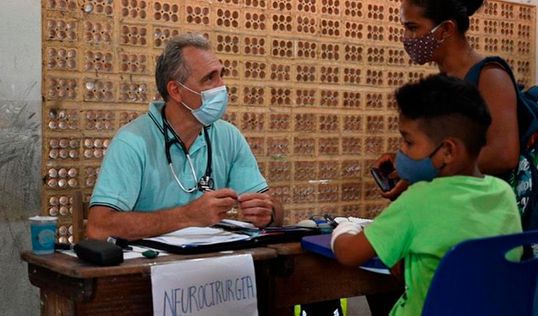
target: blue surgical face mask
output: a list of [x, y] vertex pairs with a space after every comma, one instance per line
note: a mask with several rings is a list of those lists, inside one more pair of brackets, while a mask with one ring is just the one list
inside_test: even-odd
[[193, 115], [202, 125], [206, 126], [210, 125], [222, 117], [226, 110], [228, 103], [228, 93], [225, 85], [211, 89], [202, 91], [199, 93], [191, 89], [179, 82], [176, 82], [191, 92], [201, 96], [202, 102], [201, 106], [197, 109], [193, 109], [186, 105], [185, 103], [181, 102], [183, 106], [190, 110]]
[[412, 184], [421, 181], [430, 181], [434, 179], [438, 174], [440, 169], [444, 168], [444, 165], [437, 169], [433, 164], [431, 157], [442, 147], [442, 143], [434, 149], [432, 153], [425, 158], [416, 160], [411, 158], [404, 153], [399, 149], [396, 155], [396, 169], [399, 177], [411, 183]]

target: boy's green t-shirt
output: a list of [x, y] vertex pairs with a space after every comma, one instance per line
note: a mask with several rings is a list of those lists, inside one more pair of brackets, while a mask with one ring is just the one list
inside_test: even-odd
[[491, 176], [481, 178], [465, 176], [439, 177], [430, 182], [420, 182], [411, 186], [395, 201], [376, 218], [365, 230], [365, 234], [378, 256], [389, 268], [402, 259], [405, 259], [405, 275], [406, 291], [392, 309], [391, 315], [420, 315], [431, 280], [441, 259], [449, 249], [461, 242], [468, 239], [521, 232], [521, 224], [514, 193], [506, 182]]

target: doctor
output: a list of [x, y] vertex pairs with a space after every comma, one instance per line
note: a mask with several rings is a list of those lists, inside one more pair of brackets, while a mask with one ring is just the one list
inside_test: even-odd
[[121, 128], [111, 142], [101, 166], [99, 176], [91, 198], [87, 232], [89, 238], [105, 239], [108, 235], [132, 240], [159, 235], [190, 226], [209, 226], [217, 223], [233, 208], [238, 208], [242, 219], [250, 222], [259, 227], [282, 224], [283, 216], [282, 206], [272, 198], [266, 181], [259, 171], [256, 161], [246, 141], [237, 128], [220, 119], [225, 112], [228, 102], [227, 89], [222, 80], [223, 66], [210, 48], [208, 41], [202, 35], [186, 34], [170, 40], [157, 62], [155, 74], [157, 87], [164, 101], [151, 102], [147, 113]]

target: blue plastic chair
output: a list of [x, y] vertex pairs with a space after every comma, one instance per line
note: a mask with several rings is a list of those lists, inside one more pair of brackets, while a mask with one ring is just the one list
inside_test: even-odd
[[538, 230], [516, 234], [470, 240], [462, 242], [449, 251], [441, 261], [432, 280], [423, 309], [423, 316], [464, 315], [478, 316], [482, 315], [493, 316], [538, 315], [538, 309], [534, 306], [537, 302], [536, 291], [538, 272], [538, 258], [515, 262], [508, 261], [505, 257], [506, 252], [518, 246], [529, 245], [538, 242]]

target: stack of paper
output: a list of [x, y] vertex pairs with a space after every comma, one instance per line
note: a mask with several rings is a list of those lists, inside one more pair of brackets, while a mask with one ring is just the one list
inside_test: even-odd
[[156, 237], [145, 239], [148, 240], [155, 241], [175, 246], [196, 245], [206, 245], [222, 243], [243, 240], [249, 239], [250, 236], [242, 234], [238, 234], [222, 230], [222, 229], [207, 227], [189, 227], [187, 228], [181, 229], [167, 234]]

